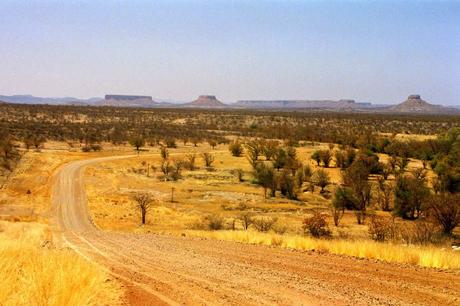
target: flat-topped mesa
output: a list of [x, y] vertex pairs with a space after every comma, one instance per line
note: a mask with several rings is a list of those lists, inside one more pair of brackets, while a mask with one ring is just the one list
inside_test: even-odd
[[152, 97], [150, 96], [146, 96], [128, 95], [105, 95], [105, 100], [122, 100], [126, 101], [139, 100], [148, 100], [153, 101]]
[[216, 96], [212, 95], [200, 95], [198, 98], [198, 100], [217, 100]]

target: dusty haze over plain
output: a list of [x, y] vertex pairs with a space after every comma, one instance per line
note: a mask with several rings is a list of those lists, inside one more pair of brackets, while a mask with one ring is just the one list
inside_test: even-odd
[[2, 71], [0, 82], [0, 94], [31, 94], [39, 96], [72, 96], [81, 97], [102, 96], [106, 93], [141, 94], [185, 101], [190, 101], [200, 94], [214, 94], [225, 102], [243, 99], [332, 99], [347, 98], [378, 103], [395, 103], [403, 101], [409, 94], [416, 93], [433, 103], [451, 105], [460, 103], [460, 1], [354, 2], [263, 1], [75, 1], [1, 1], [0, 6], [0, 64]]

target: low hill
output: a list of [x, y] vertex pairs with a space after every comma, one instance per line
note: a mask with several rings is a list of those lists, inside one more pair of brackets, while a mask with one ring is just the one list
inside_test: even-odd
[[225, 104], [218, 100], [215, 96], [211, 95], [200, 95], [197, 99], [193, 101], [188, 103], [182, 104], [179, 106], [186, 107], [209, 108], [222, 108], [227, 107], [229, 106]]

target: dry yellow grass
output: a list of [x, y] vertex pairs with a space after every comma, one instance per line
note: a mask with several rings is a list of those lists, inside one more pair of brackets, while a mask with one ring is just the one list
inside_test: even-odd
[[263, 233], [252, 231], [194, 231], [190, 230], [185, 232], [187, 236], [198, 237], [222, 240], [281, 247], [299, 250], [315, 250], [340, 255], [344, 255], [362, 258], [373, 259], [388, 262], [413, 264], [425, 267], [448, 269], [460, 269], [460, 253], [454, 251], [428, 246], [409, 246], [386, 243], [380, 243], [369, 240], [324, 240], [307, 237], [286, 235], [281, 235], [273, 233]]
[[71, 251], [54, 249], [50, 243], [51, 235], [47, 225], [32, 223], [17, 223], [1, 222], [0, 227], [0, 305], [45, 305], [49, 306], [56, 305], [119, 305], [120, 297], [119, 289], [113, 281], [109, 281], [107, 274], [99, 267], [86, 261]]

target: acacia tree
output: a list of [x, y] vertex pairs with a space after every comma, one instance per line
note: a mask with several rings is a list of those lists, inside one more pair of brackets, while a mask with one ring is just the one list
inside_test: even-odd
[[150, 195], [151, 194], [145, 193], [138, 193], [134, 195], [134, 199], [136, 202], [136, 206], [139, 211], [140, 211], [141, 215], [141, 220], [142, 224], [145, 224], [146, 220], [146, 216], [149, 211], [151, 210], [153, 202], [153, 200]]
[[259, 140], [249, 140], [245, 145], [248, 156], [250, 155], [253, 160], [257, 161], [261, 153], [262, 153], [261, 144]]
[[328, 186], [330, 183], [330, 178], [328, 174], [325, 170], [321, 169], [318, 169], [318, 170], [314, 172], [312, 179], [315, 185], [321, 188], [321, 191], [319, 192], [323, 193], [324, 192], [324, 188]]
[[394, 210], [395, 214], [405, 219], [415, 219], [419, 217], [421, 213], [424, 204], [427, 198], [431, 194], [426, 184], [426, 181], [424, 177], [419, 177], [412, 175], [401, 175], [396, 179], [395, 192], [395, 197]]
[[262, 149], [263, 151], [263, 153], [267, 161], [270, 161], [275, 154], [277, 149], [278, 149], [279, 144], [278, 141], [274, 140], [269, 140], [271, 141], [267, 141]]
[[320, 152], [317, 150], [313, 152], [311, 156], [311, 159], [315, 160], [317, 164], [317, 166], [320, 166], [321, 159]]
[[139, 155], [140, 148], [141, 149], [145, 144], [145, 139], [143, 137], [139, 136], [137, 137], [135, 137], [132, 139], [130, 141], [131, 146], [133, 146]]
[[380, 207], [383, 211], [391, 211], [391, 208], [392, 196], [394, 192], [394, 188], [392, 184], [388, 182], [386, 182], [384, 177], [379, 177], [378, 180], [378, 198], [377, 202], [379, 203]]
[[279, 170], [284, 167], [287, 163], [288, 156], [287, 155], [286, 151], [282, 148], [278, 148], [273, 155], [272, 162], [275, 169]]
[[322, 162], [325, 168], [328, 168], [330, 163], [332, 159], [332, 154], [330, 150], [321, 150], [320, 152], [319, 150], [319, 155], [320, 159]]
[[217, 147], [217, 143], [214, 139], [210, 139], [209, 138], [208, 143], [211, 147], [213, 149], [215, 149], [216, 145]]
[[331, 209], [334, 222], [335, 226], [338, 226], [343, 216], [346, 209], [353, 209], [357, 206], [357, 201], [352, 192], [349, 188], [345, 187], [339, 187], [336, 191], [333, 199], [331, 205]]
[[34, 147], [37, 152], [40, 151], [40, 150], [45, 142], [46, 142], [46, 138], [43, 136], [39, 135], [32, 138], [32, 143]]
[[364, 221], [366, 214], [366, 209], [370, 202], [371, 198], [371, 187], [368, 181], [368, 178], [370, 171], [363, 160], [356, 160], [353, 164], [342, 173], [342, 178], [345, 185], [353, 192], [353, 196], [357, 199], [356, 211], [357, 223], [361, 225]]
[[296, 200], [297, 198], [297, 188], [295, 178], [292, 174], [291, 172], [286, 169], [284, 169], [281, 173], [279, 179], [279, 184], [280, 190], [282, 195], [286, 196], [289, 199]]
[[448, 235], [452, 234], [452, 232], [460, 223], [460, 194], [441, 193], [443, 194], [435, 195], [431, 196], [428, 202], [428, 212], [441, 227], [444, 233]]
[[262, 162], [258, 164], [257, 164], [254, 170], [253, 174], [255, 179], [257, 183], [258, 184], [263, 187], [264, 191], [264, 197], [267, 197], [267, 190], [270, 189], [270, 196], [274, 198], [276, 191], [277, 180], [276, 182], [276, 174], [274, 168], [270, 165], [268, 165], [263, 162]]

